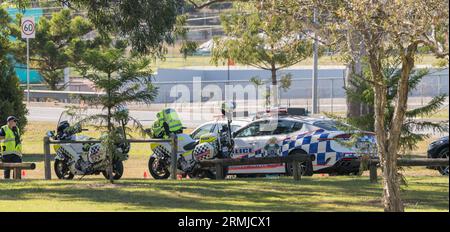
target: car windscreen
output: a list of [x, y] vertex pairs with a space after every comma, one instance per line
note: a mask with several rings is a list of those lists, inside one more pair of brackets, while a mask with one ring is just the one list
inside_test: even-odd
[[241, 128], [243, 126], [237, 125], [231, 125], [231, 131], [234, 132]]
[[312, 124], [312, 125], [328, 131], [335, 131], [350, 130], [351, 128], [350, 126], [340, 122], [331, 120], [320, 120], [322, 121], [317, 121]]

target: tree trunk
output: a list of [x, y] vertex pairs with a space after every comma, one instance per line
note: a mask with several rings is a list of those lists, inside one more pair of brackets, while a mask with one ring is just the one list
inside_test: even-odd
[[389, 141], [388, 145], [387, 156], [383, 171], [384, 181], [383, 180], [384, 197], [383, 202], [385, 211], [402, 212], [405, 210], [400, 195], [401, 174], [398, 173], [397, 160], [400, 149], [400, 142], [402, 125], [404, 124], [405, 117], [407, 109], [407, 105], [409, 89], [408, 81], [412, 70], [414, 66], [414, 55], [417, 49], [417, 44], [413, 43], [406, 48], [406, 53], [401, 49], [402, 62], [401, 71], [401, 75], [398, 84], [396, 103], [392, 120], [390, 124], [389, 133], [387, 140]]
[[384, 211], [389, 212], [403, 212], [404, 210], [403, 202], [402, 202], [400, 194], [400, 176], [398, 172], [396, 154], [392, 154], [389, 150], [384, 156], [385, 157], [381, 163], [383, 172], [383, 199]]
[[377, 151], [380, 158], [383, 180], [383, 203], [385, 211], [394, 212], [404, 212], [403, 203], [400, 196], [400, 184], [397, 163], [398, 141], [392, 141], [390, 137], [391, 135], [389, 130], [392, 128], [386, 128], [386, 119], [385, 115], [387, 106], [387, 87], [384, 81], [384, 77], [382, 73], [382, 64], [376, 52], [369, 50], [368, 55], [370, 68], [374, 82], [374, 104], [375, 120], [374, 127], [376, 135], [377, 145]]
[[378, 154], [381, 160], [381, 164], [383, 180], [383, 203], [385, 211], [403, 211], [403, 204], [400, 197], [400, 184], [397, 167], [396, 158], [396, 153], [392, 153], [388, 148], [390, 143], [388, 139], [388, 133], [385, 127], [385, 111], [387, 103], [387, 86], [375, 86], [374, 90], [375, 94], [375, 105], [374, 109], [375, 113], [375, 130], [377, 142], [377, 146]]
[[[349, 118], [360, 117], [361, 115], [360, 109], [361, 107], [361, 102], [349, 97], [346, 98], [347, 110], [347, 117]], [[357, 88], [351, 84], [351, 80], [353, 79], [355, 72], [354, 73], [354, 68], [355, 64], [353, 62], [351, 63], [346, 65], [346, 78], [345, 76], [346, 82], [346, 88], [348, 89], [352, 89]]]
[[277, 81], [277, 70], [274, 64], [273, 64], [271, 68], [271, 81], [272, 79], [271, 88], [271, 94], [270, 92], [271, 98], [271, 105], [274, 106], [278, 106], [279, 104], [279, 91]]
[[[354, 31], [350, 29], [347, 33], [347, 44], [348, 48], [352, 55], [351, 60], [346, 66], [345, 81], [346, 79], [346, 88], [354, 91], [357, 87], [352, 85], [352, 81], [355, 77], [355, 75], [362, 75], [362, 59], [366, 54], [365, 44], [361, 42], [363, 38]], [[361, 102], [356, 99], [346, 97], [347, 111], [347, 117], [352, 118], [364, 116], [369, 114], [373, 114], [373, 106], [368, 105]]]

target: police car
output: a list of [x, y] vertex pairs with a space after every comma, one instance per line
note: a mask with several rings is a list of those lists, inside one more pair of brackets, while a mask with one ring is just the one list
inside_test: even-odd
[[[352, 137], [352, 133], [346, 132], [341, 129], [346, 126], [330, 119], [322, 118], [315, 118], [299, 116], [280, 115], [276, 117], [268, 115], [257, 118], [252, 122], [233, 133], [235, 146], [235, 150], [232, 158], [245, 158], [279, 156], [288, 156], [294, 154], [310, 154], [312, 162], [304, 165], [304, 175], [311, 175], [314, 173], [326, 173], [343, 175], [348, 174], [355, 174], [359, 172], [360, 164], [360, 157], [365, 154], [372, 156], [376, 155], [375, 137], [374, 133], [366, 132], [358, 132], [358, 137], [356, 143], [344, 143]], [[267, 165], [256, 165], [234, 166], [229, 167], [229, 174], [260, 174], [279, 173], [292, 174], [292, 166], [284, 164], [271, 164]]]

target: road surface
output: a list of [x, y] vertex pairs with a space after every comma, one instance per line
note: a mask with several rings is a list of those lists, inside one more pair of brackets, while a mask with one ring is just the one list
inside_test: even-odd
[[[43, 107], [29, 106], [28, 109], [29, 113], [27, 116], [28, 121], [51, 122], [57, 123], [61, 114], [66, 108], [60, 107]], [[180, 112], [179, 115], [184, 125], [189, 128], [193, 128], [207, 121], [214, 120], [215, 115], [210, 113], [190, 112]], [[130, 115], [134, 118], [140, 121], [145, 125], [149, 125], [153, 122], [156, 117], [157, 111], [143, 111], [131, 110]], [[98, 109], [89, 109], [86, 113], [90, 115], [99, 113], [102, 111]]]

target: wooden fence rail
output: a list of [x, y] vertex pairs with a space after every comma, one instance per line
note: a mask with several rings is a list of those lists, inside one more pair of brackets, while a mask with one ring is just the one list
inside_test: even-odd
[[280, 157], [269, 157], [255, 158], [233, 159], [224, 159], [204, 160], [199, 162], [202, 167], [216, 167], [216, 179], [223, 179], [224, 177], [223, 172], [224, 168], [229, 166], [244, 165], [272, 164], [277, 163], [293, 163], [293, 176], [295, 180], [301, 180], [301, 168], [300, 163], [305, 162], [310, 162], [310, 156], [305, 154], [306, 155], [302, 155], [295, 155]]
[[21, 179], [22, 177], [22, 170], [34, 170], [36, 167], [35, 163], [0, 163], [0, 169], [8, 169], [13, 170], [13, 179]]
[[[441, 159], [419, 158], [412, 158], [410, 159], [406, 158], [402, 158], [397, 160], [398, 167], [399, 166], [423, 166], [434, 167], [445, 166], [449, 166], [449, 159]], [[377, 168], [379, 165], [380, 161], [377, 159], [370, 159], [368, 165], [369, 165], [370, 179], [371, 183], [375, 183], [378, 181], [377, 172]]]
[[[52, 158], [50, 150], [50, 144], [83, 144], [96, 143], [100, 143], [103, 141], [99, 140], [76, 141], [72, 140], [55, 140], [49, 139], [51, 138], [47, 136], [43, 138], [44, 144], [44, 157], [45, 177], [46, 181], [51, 179], [51, 160]], [[163, 143], [170, 143], [172, 148], [172, 155], [171, 178], [176, 180], [176, 173], [177, 169], [176, 165], [177, 157], [177, 136], [173, 136], [169, 139], [148, 139], [144, 140], [132, 139], [127, 139], [120, 142], [139, 143], [150, 143], [154, 142]]]

